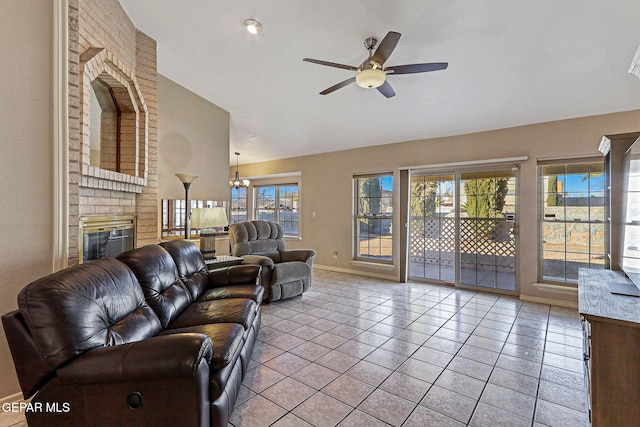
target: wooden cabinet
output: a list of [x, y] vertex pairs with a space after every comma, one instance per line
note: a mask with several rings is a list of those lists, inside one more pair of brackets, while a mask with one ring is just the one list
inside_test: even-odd
[[621, 271], [580, 269], [579, 278], [579, 308], [583, 324], [583, 344], [585, 367], [585, 383], [590, 410], [590, 418], [593, 426], [640, 426], [640, 298], [611, 294], [607, 282], [629, 282]]

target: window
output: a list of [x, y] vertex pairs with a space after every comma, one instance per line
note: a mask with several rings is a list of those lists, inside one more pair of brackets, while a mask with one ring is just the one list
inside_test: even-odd
[[539, 171], [541, 180], [539, 201], [542, 206], [540, 244], [541, 252], [539, 274], [541, 280], [577, 283], [579, 268], [590, 268], [603, 269], [605, 265], [604, 214], [604, 165], [602, 160], [589, 159], [575, 162], [567, 162], [539, 165]]
[[231, 202], [229, 223], [232, 224], [247, 221], [247, 187], [241, 188], [231, 188]]
[[259, 220], [269, 220], [278, 222], [282, 227], [285, 235], [291, 235], [295, 236], [299, 235], [299, 214], [298, 210], [299, 196], [298, 184], [281, 184], [279, 185], [273, 185], [257, 186], [255, 189], [254, 219]]
[[162, 199], [162, 235], [180, 235], [181, 231], [184, 234], [185, 200], [178, 200]]
[[[184, 235], [185, 229], [184, 231], [185, 208], [186, 204], [184, 199], [162, 199], [162, 237]], [[203, 208], [222, 207], [226, 209], [226, 202], [222, 201], [204, 200], [190, 200], [190, 213], [193, 208]], [[191, 231], [194, 233], [197, 228], [192, 227]]]
[[393, 179], [392, 174], [383, 174], [354, 176], [354, 193], [355, 199], [354, 232], [355, 258], [370, 261], [392, 263], [392, 236], [393, 206], [392, 199]]
[[626, 154], [629, 156], [629, 165], [628, 172], [625, 176], [626, 180], [626, 190], [623, 199], [626, 200], [626, 208], [624, 214], [625, 221], [624, 226], [623, 240], [622, 267], [626, 273], [632, 273], [636, 275], [640, 272], [640, 143], [635, 142]]

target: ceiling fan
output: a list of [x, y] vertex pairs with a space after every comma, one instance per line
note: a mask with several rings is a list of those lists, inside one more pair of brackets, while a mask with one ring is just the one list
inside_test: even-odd
[[373, 37], [368, 38], [363, 42], [369, 53], [369, 57], [358, 67], [325, 61], [308, 58], [304, 58], [303, 61], [309, 62], [321, 65], [344, 69], [357, 72], [355, 76], [328, 88], [319, 93], [323, 96], [355, 82], [361, 87], [366, 88], [375, 88], [387, 98], [395, 96], [395, 92], [386, 79], [387, 75], [396, 74], [406, 74], [419, 73], [447, 69], [448, 62], [412, 64], [395, 66], [383, 68], [384, 63], [389, 57], [395, 48], [402, 34], [397, 32], [389, 31], [374, 53], [373, 50], [377, 43], [377, 39]]

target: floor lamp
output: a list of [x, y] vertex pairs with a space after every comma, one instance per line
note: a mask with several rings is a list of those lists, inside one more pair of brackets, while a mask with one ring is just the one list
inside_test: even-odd
[[183, 183], [185, 190], [185, 214], [184, 219], [185, 235], [185, 239], [189, 240], [190, 236], [190, 229], [189, 216], [190, 210], [188, 193], [190, 186], [198, 177], [197, 175], [188, 174], [184, 173], [176, 173], [175, 176]]

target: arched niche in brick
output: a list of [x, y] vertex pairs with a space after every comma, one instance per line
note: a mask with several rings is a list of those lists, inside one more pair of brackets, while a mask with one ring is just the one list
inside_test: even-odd
[[[82, 175], [87, 178], [81, 181], [90, 187], [139, 192], [146, 183], [146, 173], [148, 165], [148, 111], [134, 74], [119, 60], [108, 51], [101, 48], [89, 48], [80, 55], [80, 102], [81, 153]], [[95, 152], [92, 160], [92, 132], [100, 135], [99, 155]], [[100, 126], [99, 132], [91, 127]], [[107, 181], [119, 183], [114, 185]], [[92, 103], [92, 92], [94, 99]]]

